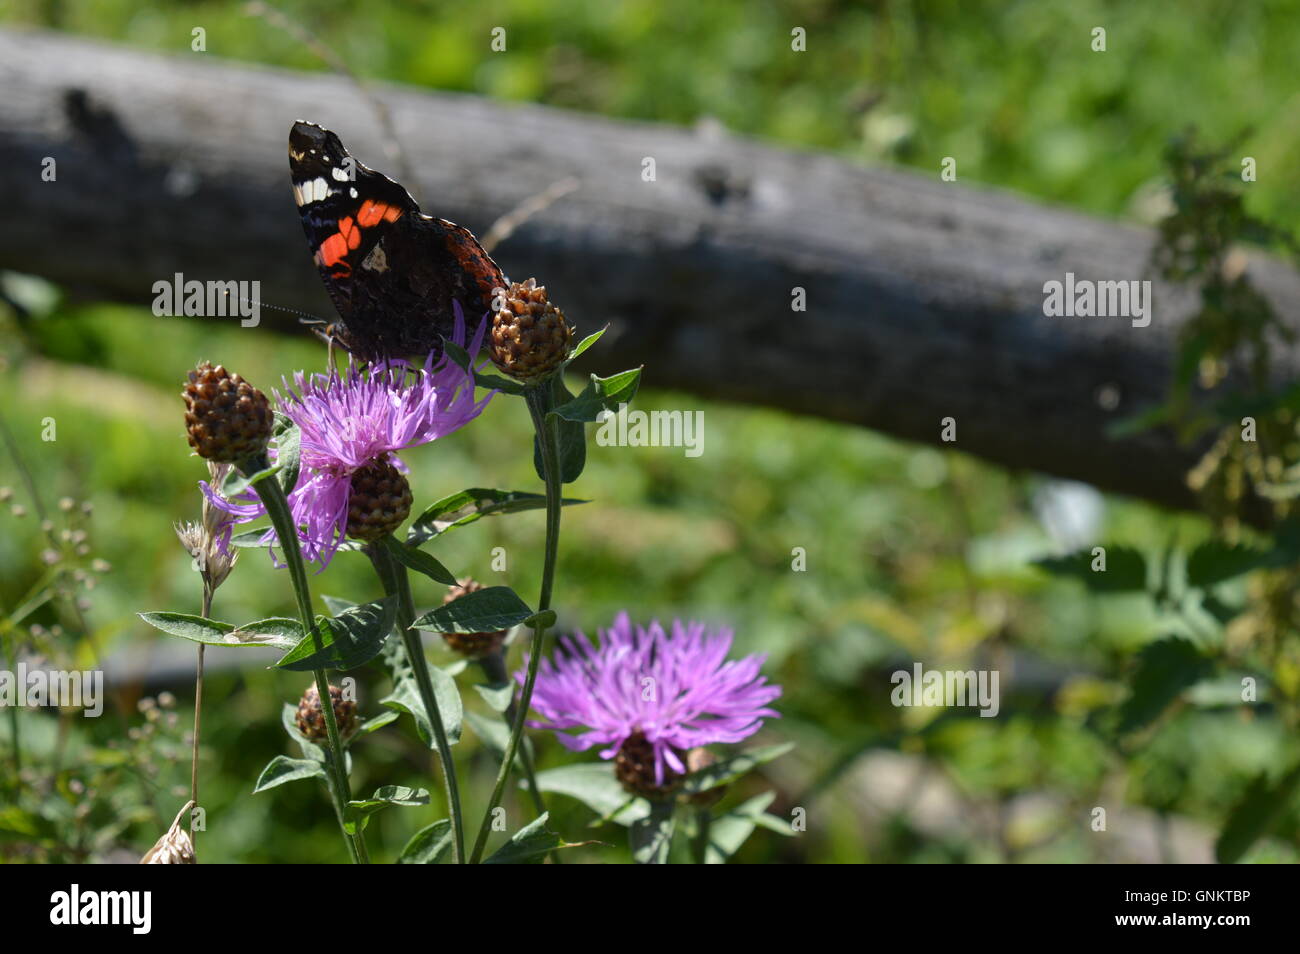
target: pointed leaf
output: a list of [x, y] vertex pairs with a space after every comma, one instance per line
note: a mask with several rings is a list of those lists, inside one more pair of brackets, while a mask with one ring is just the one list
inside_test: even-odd
[[579, 763], [543, 771], [535, 776], [540, 791], [561, 794], [580, 800], [602, 818], [626, 825], [650, 814], [647, 800], [630, 798], [615, 777], [612, 763], [607, 761]]
[[486, 633], [509, 629], [529, 618], [533, 611], [508, 586], [492, 586], [468, 593], [425, 614], [415, 621], [412, 628], [441, 633]]
[[1088, 589], [1098, 593], [1131, 592], [1143, 591], [1146, 587], [1147, 573], [1145, 558], [1141, 552], [1131, 547], [1114, 545], [1105, 547], [1105, 570], [1092, 570], [1094, 558], [1090, 549], [1081, 550], [1067, 556], [1046, 558], [1033, 561], [1038, 567], [1054, 575], [1072, 578], [1083, 582]]
[[[447, 531], [468, 525], [483, 517], [544, 509], [547, 502], [543, 494], [482, 488], [470, 488], [439, 500], [426, 509], [411, 525], [405, 541], [408, 546], [418, 546]], [[566, 506], [580, 504], [588, 501], [566, 497], [561, 503]]]
[[308, 778], [325, 778], [325, 770], [321, 762], [307, 759], [293, 759], [279, 754], [263, 770], [252, 793], [259, 793], [291, 781]]
[[308, 634], [288, 653], [276, 663], [277, 667], [295, 671], [310, 671], [323, 668], [345, 671], [362, 666], [378, 655], [392, 630], [396, 611], [396, 600], [389, 596], [382, 600], [353, 607], [334, 617], [318, 617], [318, 636]]
[[402, 850], [397, 860], [398, 864], [437, 864], [451, 854], [453, 838], [452, 827], [449, 819], [442, 819], [420, 830], [410, 839]]
[[282, 651], [292, 648], [301, 637], [302, 627], [297, 621], [280, 618], [267, 619], [238, 627], [231, 624], [196, 616], [166, 612], [138, 613], [143, 620], [161, 631], [193, 641], [216, 646], [257, 646], [274, 648]]
[[383, 539], [383, 546], [403, 565], [447, 586], [455, 586], [458, 582], [454, 575], [434, 557], [415, 547], [409, 546], [390, 535]]
[[687, 794], [697, 794], [724, 785], [731, 784], [758, 766], [777, 758], [794, 748], [794, 743], [790, 742], [757, 748], [718, 762], [712, 765], [687, 775], [682, 784], [682, 793]]
[[630, 403], [637, 391], [642, 370], [638, 368], [618, 373], [606, 378], [601, 378], [593, 374], [583, 392], [575, 398], [557, 405], [550, 413], [570, 422], [587, 423], [598, 421], [603, 411], [617, 412], [620, 405]]

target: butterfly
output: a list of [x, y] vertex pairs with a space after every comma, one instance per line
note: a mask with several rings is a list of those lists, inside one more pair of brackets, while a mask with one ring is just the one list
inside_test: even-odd
[[441, 354], [442, 338], [452, 334], [455, 300], [472, 320], [485, 313], [508, 284], [503, 273], [468, 228], [424, 214], [404, 186], [354, 160], [335, 133], [315, 124], [298, 120], [290, 129], [288, 154], [294, 196], [313, 258], [341, 320], [328, 333], [355, 356], [371, 361]]

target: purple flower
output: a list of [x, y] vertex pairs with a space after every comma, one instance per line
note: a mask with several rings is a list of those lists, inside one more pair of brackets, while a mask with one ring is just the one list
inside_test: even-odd
[[[395, 453], [447, 436], [478, 416], [495, 392], [475, 402], [473, 377], [444, 354], [436, 363], [431, 355], [422, 369], [400, 361], [373, 364], [364, 372], [352, 365], [344, 374], [295, 374], [293, 387], [276, 394], [278, 409], [300, 428], [300, 475], [289, 501], [304, 558], [324, 568], [345, 538], [352, 475], [367, 464], [386, 459], [405, 474], [409, 470]], [[242, 523], [261, 517], [266, 511], [251, 491], [233, 500], [227, 500], [205, 483], [204, 494]], [[458, 308], [452, 343], [465, 348], [465, 324]], [[483, 322], [466, 350], [477, 354], [487, 327]], [[275, 544], [275, 532], [269, 529], [261, 540]]]
[[[687, 771], [679, 753], [710, 743], [738, 743], [758, 730], [763, 718], [779, 715], [766, 706], [781, 694], [781, 687], [769, 685], [759, 671], [766, 657], [754, 654], [739, 660], [726, 660], [733, 636], [731, 629], [707, 629], [704, 623], [674, 620], [670, 636], [656, 620], [647, 627], [634, 627], [624, 611], [602, 635], [601, 646], [595, 648], [583, 634], [561, 638], [555, 660], [541, 661], [531, 706], [541, 717], [529, 725], [556, 731], [559, 742], [578, 752], [603, 743], [602, 758], [611, 760], [630, 736], [640, 734], [654, 748], [656, 785], [664, 784], [665, 767], [678, 774]], [[572, 736], [559, 730], [582, 727], [588, 730]], [[515, 678], [523, 682], [522, 670]]]

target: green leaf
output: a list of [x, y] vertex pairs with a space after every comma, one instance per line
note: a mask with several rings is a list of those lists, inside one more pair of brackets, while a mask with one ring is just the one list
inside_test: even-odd
[[356, 734], [358, 736], [369, 734], [397, 720], [401, 713], [395, 709], [390, 711], [377, 715], [364, 721], [357, 727]]
[[451, 853], [453, 840], [452, 826], [448, 819], [442, 819], [420, 830], [406, 843], [397, 860], [398, 864], [438, 864]]
[[600, 817], [621, 824], [627, 825], [650, 814], [647, 800], [630, 798], [615, 777], [612, 763], [607, 761], [594, 762], [584, 762], [543, 771], [535, 776], [540, 791], [569, 796], [582, 802]]
[[425, 575], [437, 582], [453, 587], [459, 582], [444, 565], [430, 555], [415, 547], [409, 546], [390, 535], [383, 538], [383, 545], [397, 561], [409, 568]]
[[488, 633], [509, 629], [529, 618], [533, 612], [510, 587], [492, 586], [468, 593], [425, 614], [415, 621], [411, 628], [441, 633]]
[[279, 754], [263, 770], [252, 793], [256, 794], [295, 780], [310, 778], [326, 778], [324, 766], [320, 761], [305, 759], [293, 759]]
[[1219, 863], [1230, 864], [1238, 862], [1255, 843], [1270, 832], [1287, 811], [1300, 784], [1300, 765], [1297, 766], [1275, 783], [1269, 780], [1267, 773], [1262, 773], [1250, 783], [1244, 796], [1231, 811], [1216, 843], [1216, 859]]
[[511, 379], [494, 374], [475, 371], [474, 376], [476, 385], [491, 390], [496, 390], [513, 395], [522, 395], [527, 390], [527, 386]]
[[286, 495], [294, 490], [298, 481], [300, 469], [300, 428], [277, 413], [276, 444], [277, 455], [276, 462], [279, 473], [280, 484]]
[[683, 781], [681, 791], [685, 794], [697, 794], [724, 785], [732, 783], [758, 766], [775, 759], [794, 748], [794, 743], [790, 742], [758, 748], [739, 754], [687, 775]]
[[675, 823], [675, 802], [668, 800], [651, 802], [649, 814], [631, 824], [629, 832], [630, 843], [634, 860], [639, 864], [663, 864], [667, 862], [673, 838]]
[[592, 842], [576, 843], [567, 843], [558, 834], [547, 829], [546, 824], [550, 813], [544, 813], [535, 820], [514, 834], [510, 840], [490, 856], [484, 860], [483, 864], [537, 864], [542, 862], [548, 853], [559, 848], [575, 847]]
[[325, 761], [327, 757], [326, 749], [315, 741], [307, 738], [300, 730], [297, 725], [297, 704], [286, 702], [282, 707], [282, 725], [287, 733], [299, 746], [305, 758], [321, 762]]
[[599, 340], [608, 329], [608, 325], [582, 339], [568, 359], [568, 363], [574, 361]]
[[1273, 555], [1241, 544], [1230, 544], [1218, 539], [1210, 539], [1197, 546], [1188, 557], [1186, 574], [1188, 585], [1205, 588], [1268, 565]]
[[364, 829], [368, 823], [369, 816], [382, 809], [392, 805], [407, 807], [429, 805], [429, 795], [428, 790], [389, 785], [379, 788], [370, 799], [349, 801], [346, 806], [344, 826], [350, 835]]
[[1149, 644], [1139, 653], [1137, 668], [1133, 678], [1131, 694], [1120, 707], [1119, 733], [1128, 733], [1146, 726], [1156, 719], [1185, 689], [1209, 675], [1213, 669], [1212, 661], [1204, 657], [1189, 640], [1178, 636], [1171, 636]]
[[[382, 653], [394, 684], [393, 692], [379, 701], [381, 705], [411, 715], [416, 724], [417, 731], [428, 748], [435, 749], [436, 743], [431, 722], [422, 700], [412, 666], [402, 641], [394, 638], [388, 642]], [[443, 669], [430, 665], [429, 672], [441, 718], [450, 744], [459, 742], [464, 715], [462, 703], [455, 680]]]
[[638, 389], [641, 369], [637, 368], [604, 378], [592, 374], [588, 384], [580, 395], [554, 407], [549, 413], [564, 420], [579, 423], [588, 423], [598, 421], [604, 411], [618, 412], [620, 405], [630, 403]]
[[316, 637], [309, 633], [289, 652], [276, 663], [277, 667], [294, 671], [311, 671], [324, 668], [344, 671], [354, 669], [370, 661], [380, 652], [393, 627], [397, 603], [392, 596], [382, 600], [355, 606], [334, 617], [318, 617], [319, 648]]
[[[562, 483], [571, 483], [577, 480], [585, 468], [586, 456], [586, 433], [583, 424], [557, 417], [555, 421]], [[550, 424], [550, 409], [574, 400], [573, 395], [568, 390], [561, 374], [555, 374], [547, 383], [546, 397], [548, 410], [542, 419]], [[539, 437], [534, 435], [534, 468], [539, 477], [545, 481]]]
[[254, 473], [246, 475], [235, 468], [231, 468], [221, 483], [219, 490], [220, 495], [227, 499], [231, 500], [248, 490], [252, 485], [277, 473], [279, 469], [278, 465], [272, 465]]
[[138, 614], [146, 623], [166, 633], [196, 642], [217, 646], [257, 646], [274, 648], [283, 651], [296, 645], [302, 634], [302, 627], [297, 621], [281, 618], [272, 618], [237, 627], [231, 624], [196, 616], [166, 612], [148, 612]]
[[516, 687], [513, 681], [505, 684], [490, 686], [475, 683], [474, 688], [493, 710], [499, 713], [506, 711], [512, 701]]
[[[541, 494], [483, 488], [470, 488], [437, 501], [425, 510], [411, 525], [405, 540], [408, 546], [418, 546], [449, 530], [465, 526], [483, 517], [544, 509], [546, 504], [545, 496]], [[563, 498], [562, 505], [569, 506], [588, 502], [573, 498]]]
[[788, 837], [793, 837], [795, 832], [787, 821], [766, 813], [766, 809], [775, 798], [775, 792], [766, 792], [753, 797], [730, 811], [712, 820], [709, 831], [709, 841], [706, 851], [706, 863], [713, 864], [725, 863], [743, 844], [759, 826]]
[[1076, 579], [1084, 583], [1090, 591], [1102, 593], [1143, 591], [1146, 587], [1147, 573], [1145, 558], [1139, 550], [1125, 546], [1105, 546], [1105, 570], [1092, 570], [1094, 559], [1091, 549], [1085, 549], [1066, 556], [1045, 558], [1034, 561], [1037, 566], [1053, 575]]

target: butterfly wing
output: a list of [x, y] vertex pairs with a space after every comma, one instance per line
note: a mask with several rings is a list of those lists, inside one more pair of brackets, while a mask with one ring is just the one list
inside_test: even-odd
[[298, 121], [290, 132], [289, 154], [294, 194], [316, 265], [342, 320], [337, 336], [344, 346], [366, 360], [440, 353], [442, 336], [450, 335], [454, 320], [452, 301], [458, 301], [471, 320], [487, 311], [498, 288], [504, 287], [506, 279], [469, 230], [448, 221], [424, 215], [405, 188], [352, 158], [334, 133], [313, 124]]

